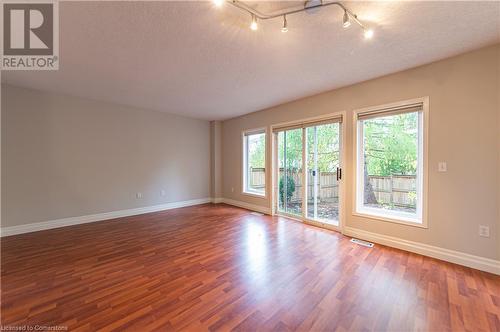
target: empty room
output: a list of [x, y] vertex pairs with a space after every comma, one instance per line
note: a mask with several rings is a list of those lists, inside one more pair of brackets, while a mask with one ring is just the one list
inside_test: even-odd
[[500, 331], [500, 1], [257, 1], [235, 0], [193, 1], [96, 1], [2, 0], [1, 6], [1, 110], [0, 331]]

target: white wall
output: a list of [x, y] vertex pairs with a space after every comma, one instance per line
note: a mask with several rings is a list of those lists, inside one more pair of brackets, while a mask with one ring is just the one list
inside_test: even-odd
[[[2, 227], [14, 226], [63, 218], [80, 216], [210, 197], [210, 126], [208, 121], [198, 120], [152, 111], [26, 89], [2, 84]], [[136, 192], [142, 192], [144, 198], [136, 199]], [[161, 190], [165, 190], [165, 196], [161, 196]]]
[[[224, 171], [222, 180], [224, 197], [249, 204], [271, 208], [271, 198], [265, 199], [251, 197], [241, 194], [242, 156], [241, 132], [246, 129], [255, 128], [341, 111], [347, 111], [346, 126], [347, 130], [345, 143], [347, 159], [344, 164], [344, 183], [346, 187], [346, 226], [492, 259], [500, 259], [500, 212], [499, 208], [500, 190], [500, 108], [499, 104], [500, 46], [496, 45], [448, 59], [336, 90], [309, 97], [229, 120], [223, 122], [222, 167]], [[352, 215], [354, 176], [353, 153], [352, 110], [415, 98], [430, 97], [429, 154], [428, 230], [420, 228], [359, 217]], [[479, 224], [490, 226], [491, 238], [478, 237]], [[448, 173], [437, 173], [438, 161], [448, 162]], [[266, 168], [271, 169], [271, 159], [269, 150]], [[268, 176], [267, 191], [271, 189]]]

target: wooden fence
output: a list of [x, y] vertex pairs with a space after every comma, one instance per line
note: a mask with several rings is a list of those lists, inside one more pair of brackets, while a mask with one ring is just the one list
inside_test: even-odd
[[[416, 206], [416, 176], [410, 175], [374, 176], [370, 174], [369, 180], [378, 203], [413, 208]], [[335, 172], [320, 172], [318, 178], [319, 187], [318, 192], [319, 199], [322, 201], [329, 201], [338, 202], [338, 183]], [[300, 202], [302, 199], [302, 178], [301, 173], [297, 170], [289, 170], [287, 176], [291, 176], [295, 184], [295, 190], [291, 199], [292, 202]], [[251, 173], [250, 182], [251, 186], [255, 188], [263, 188], [265, 181], [265, 168], [253, 168]], [[312, 197], [314, 188], [313, 185], [313, 177], [311, 171], [308, 174], [308, 197]], [[280, 170], [280, 179], [283, 175], [282, 167]]]
[[409, 207], [413, 208], [416, 207], [416, 175], [403, 175], [381, 176], [376, 176], [370, 175], [369, 179], [376, 199], [379, 204], [386, 204], [404, 207]]

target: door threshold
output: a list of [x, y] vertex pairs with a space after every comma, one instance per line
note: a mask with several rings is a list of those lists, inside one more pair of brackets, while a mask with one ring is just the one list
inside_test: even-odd
[[325, 229], [336, 231], [340, 233], [342, 233], [341, 230], [340, 226], [339, 226], [332, 224], [324, 223], [320, 221], [317, 221], [308, 219], [304, 219], [303, 222], [310, 225]]
[[341, 233], [342, 233], [340, 226], [338, 226], [309, 219], [297, 216], [295, 216], [283, 213], [276, 213], [275, 215], [279, 217], [281, 217], [289, 219], [320, 228], [335, 231]]

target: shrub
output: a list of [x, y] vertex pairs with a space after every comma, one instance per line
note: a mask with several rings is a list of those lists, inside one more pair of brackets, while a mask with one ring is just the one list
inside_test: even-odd
[[[289, 203], [295, 191], [295, 182], [292, 177], [288, 176], [287, 179], [287, 185], [286, 202]], [[285, 192], [284, 183], [284, 179], [282, 176], [279, 181], [279, 189], [280, 201], [282, 205], [284, 205], [284, 201], [285, 195], [284, 190]]]

